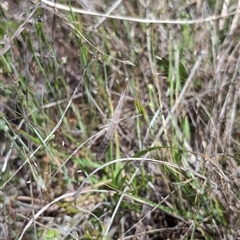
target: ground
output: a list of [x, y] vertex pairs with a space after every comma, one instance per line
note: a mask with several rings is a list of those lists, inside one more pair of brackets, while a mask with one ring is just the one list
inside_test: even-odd
[[194, 1], [105, 1], [68, 1], [30, 0], [12, 1], [0, 1], [0, 169], [0, 239], [197, 239], [240, 239], [239, 202], [239, 97], [239, 47], [237, 2], [227, 1], [198, 0]]

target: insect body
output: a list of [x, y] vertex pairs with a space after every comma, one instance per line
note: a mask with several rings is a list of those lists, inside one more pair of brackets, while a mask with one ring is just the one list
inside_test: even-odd
[[105, 152], [109, 144], [113, 137], [115, 131], [118, 125], [120, 116], [123, 103], [126, 90], [124, 90], [121, 95], [117, 105], [114, 111], [113, 117], [109, 125], [106, 133], [103, 140], [100, 145], [97, 152], [96, 159], [97, 161], [101, 160], [104, 155]]

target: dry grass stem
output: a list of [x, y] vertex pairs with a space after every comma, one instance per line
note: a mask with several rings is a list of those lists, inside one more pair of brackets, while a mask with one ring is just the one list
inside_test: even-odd
[[[239, 28], [240, 0], [213, 1], [209, 0], [161, 1], [141, 0], [137, 1], [107, 0], [87, 1], [20, 0], [16, 1], [1, 1], [0, 7], [0, 107], [0, 239], [131, 239], [135, 237], [142, 239], [240, 239], [240, 223], [239, 219], [240, 205], [240, 129], [240, 57]], [[127, 115], [131, 117], [120, 126]]]

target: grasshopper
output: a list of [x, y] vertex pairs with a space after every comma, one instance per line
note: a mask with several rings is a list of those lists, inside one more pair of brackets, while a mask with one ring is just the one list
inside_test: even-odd
[[101, 143], [98, 149], [96, 156], [96, 161], [98, 161], [102, 159], [107, 148], [113, 137], [115, 131], [118, 125], [121, 112], [121, 111], [123, 104], [126, 90], [124, 90], [121, 95], [117, 105], [114, 111], [113, 117], [107, 129], [107, 131], [102, 142]]

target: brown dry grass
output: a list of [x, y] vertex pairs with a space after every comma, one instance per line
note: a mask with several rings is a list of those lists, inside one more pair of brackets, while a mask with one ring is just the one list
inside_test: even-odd
[[[11, 1], [1, 1], [0, 52], [0, 164], [1, 168], [0, 187], [1, 210], [0, 215], [1, 239], [201, 239], [239, 239], [239, 233], [239, 102], [239, 48], [237, 3], [230, 1], [227, 6], [225, 1], [198, 0], [194, 1], [93, 1], [70, 1], [71, 11], [66, 11], [57, 4], [55, 9], [47, 4], [39, 5], [37, 1], [22, 1], [17, 2]], [[104, 138], [103, 124], [108, 125], [123, 89], [127, 89], [120, 117], [127, 121], [121, 121], [103, 161], [98, 164], [95, 155]], [[80, 7], [85, 13], [75, 13]], [[104, 15], [114, 6], [110, 14]], [[62, 7], [69, 8], [65, 2]], [[75, 207], [74, 196], [77, 203]]]

